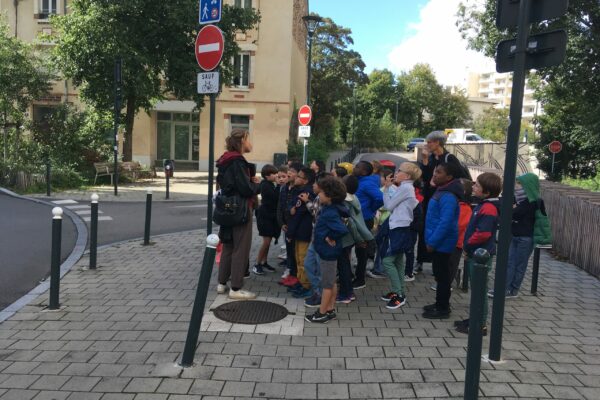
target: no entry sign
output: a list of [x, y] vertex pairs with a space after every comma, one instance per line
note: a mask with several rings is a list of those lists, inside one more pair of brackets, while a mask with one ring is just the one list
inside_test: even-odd
[[195, 46], [195, 53], [198, 64], [205, 71], [210, 71], [216, 68], [219, 64], [223, 55], [224, 47], [224, 37], [222, 31], [217, 27], [213, 25], [207, 25], [200, 30], [196, 39]]
[[309, 124], [312, 118], [312, 111], [309, 105], [304, 105], [299, 109], [298, 114], [298, 120], [300, 124], [300, 125], [305, 126]]
[[561, 142], [557, 141], [552, 141], [548, 146], [550, 152], [554, 154], [560, 153], [562, 149], [562, 145]]

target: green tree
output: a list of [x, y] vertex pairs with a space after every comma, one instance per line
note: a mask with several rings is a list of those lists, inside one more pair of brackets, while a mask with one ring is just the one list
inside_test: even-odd
[[426, 64], [417, 64], [407, 73], [402, 73], [398, 78], [405, 97], [405, 105], [407, 112], [403, 113], [402, 124], [410, 128], [416, 128], [422, 135], [431, 130], [429, 122], [433, 116], [437, 103], [441, 97], [443, 88], [438, 82], [430, 66]]
[[[198, 27], [197, 21], [199, 2], [195, 0], [172, 0], [164, 2], [148, 0], [132, 0], [116, 2], [105, 0], [73, 0], [70, 4], [70, 11], [67, 15], [54, 17], [51, 22], [58, 32], [52, 39], [56, 43], [54, 55], [56, 63], [66, 78], [70, 78], [77, 85], [84, 100], [99, 110], [111, 111], [114, 100], [114, 61], [119, 57], [123, 59], [122, 78], [122, 94], [125, 111], [124, 160], [132, 160], [132, 136], [135, 114], [142, 109], [149, 111], [157, 101], [172, 96], [180, 100], [194, 99], [199, 106], [203, 106], [202, 97], [196, 94], [196, 75], [198, 69], [194, 54], [194, 43]], [[235, 40], [235, 32], [240, 31], [244, 32], [254, 27], [261, 20], [256, 11], [224, 5], [220, 26], [225, 36], [225, 46], [221, 72], [221, 82], [230, 82], [233, 76], [233, 69], [230, 61], [239, 50]]]
[[[346, 117], [347, 102], [352, 99], [353, 86], [366, 82], [367, 78], [364, 72], [365, 65], [359, 53], [348, 48], [354, 43], [351, 30], [336, 24], [329, 18], [324, 18], [313, 40], [312, 59], [311, 101], [314, 112], [313, 128], [315, 137], [324, 139], [327, 144], [333, 145], [335, 137], [334, 132], [336, 125], [335, 121], [343, 110]], [[342, 118], [347, 122], [347, 118]]]
[[482, 136], [483, 138], [498, 142], [502, 142], [506, 141], [506, 134], [508, 127], [509, 109], [498, 109], [490, 107], [474, 120], [473, 127], [476, 133]]
[[434, 104], [432, 112], [432, 120], [431, 125], [433, 129], [442, 129], [454, 127], [461, 127], [468, 126], [471, 122], [471, 113], [468, 106], [466, 94], [463, 91], [455, 92], [449, 87], [444, 87], [441, 91], [440, 96]]
[[[600, 164], [600, 76], [597, 72], [600, 61], [600, 3], [595, 0], [570, 0], [567, 15], [557, 20], [534, 25], [532, 31], [548, 31], [554, 29], [565, 29], [569, 37], [566, 58], [561, 65], [537, 71], [536, 81], [545, 82], [539, 86], [536, 93], [544, 108], [544, 114], [537, 119], [537, 129], [540, 135], [537, 143], [540, 168], [549, 174], [551, 167], [551, 155], [547, 150], [547, 144], [553, 140], [560, 140], [563, 144], [563, 150], [557, 158], [555, 179], [565, 175], [572, 177], [591, 177], [597, 175]], [[514, 30], [498, 31], [495, 25], [495, 0], [486, 0], [483, 8], [478, 7], [473, 0], [463, 2], [458, 12], [458, 26], [464, 37], [468, 39], [471, 47], [493, 57], [496, 44], [500, 40], [514, 35]]]
[[18, 152], [20, 136], [20, 128], [26, 121], [25, 113], [32, 102], [47, 93], [50, 87], [50, 81], [51, 75], [41, 59], [35, 56], [32, 48], [9, 34], [8, 27], [2, 18], [0, 18], [0, 125], [3, 130], [2, 142], [3, 152], [3, 162], [7, 163], [10, 156], [14, 164], [25, 155]]

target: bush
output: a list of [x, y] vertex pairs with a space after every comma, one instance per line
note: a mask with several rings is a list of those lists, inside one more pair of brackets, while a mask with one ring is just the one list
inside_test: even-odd
[[[328, 146], [324, 140], [318, 139], [313, 138], [308, 140], [307, 153], [307, 160], [321, 160], [325, 163], [329, 157], [330, 150], [330, 146]], [[288, 143], [288, 158], [290, 159], [294, 158], [302, 160], [303, 156], [303, 146], [302, 142], [297, 143]]]

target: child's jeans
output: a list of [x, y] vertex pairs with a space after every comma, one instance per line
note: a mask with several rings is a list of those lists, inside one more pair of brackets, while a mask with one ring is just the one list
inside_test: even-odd
[[507, 269], [507, 279], [506, 290], [516, 295], [520, 288], [526, 272], [528, 264], [528, 261], [534, 248], [533, 237], [523, 236], [514, 236], [511, 241], [509, 251]]
[[306, 255], [304, 259], [304, 270], [311, 284], [312, 294], [321, 294], [321, 280], [320, 263], [320, 259], [316, 251], [315, 251], [313, 243], [311, 242], [308, 248]]

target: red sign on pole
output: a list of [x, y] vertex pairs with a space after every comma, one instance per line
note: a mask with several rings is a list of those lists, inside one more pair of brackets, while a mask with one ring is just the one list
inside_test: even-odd
[[195, 41], [195, 53], [198, 64], [205, 71], [211, 71], [217, 67], [222, 59], [224, 48], [224, 37], [222, 31], [217, 27], [213, 25], [207, 25], [200, 30]]
[[311, 107], [307, 105], [304, 105], [299, 109], [298, 114], [298, 119], [299, 123], [303, 126], [306, 126], [310, 124], [312, 117], [312, 112]]
[[550, 152], [554, 154], [560, 153], [562, 149], [562, 145], [561, 142], [557, 141], [552, 141], [548, 146]]

